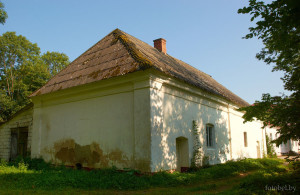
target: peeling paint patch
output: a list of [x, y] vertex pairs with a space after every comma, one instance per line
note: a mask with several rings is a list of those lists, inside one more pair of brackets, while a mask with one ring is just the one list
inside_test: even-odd
[[109, 167], [110, 164], [117, 164], [115, 163], [122, 164], [125, 168], [128, 164], [129, 160], [125, 154], [120, 150], [116, 149], [106, 154], [104, 154], [98, 143], [94, 142], [89, 145], [84, 145], [82, 146], [78, 144], [72, 139], [66, 139], [55, 142], [53, 151], [55, 160], [59, 160], [65, 164], [74, 166], [79, 163], [83, 165], [91, 168], [102, 167]]

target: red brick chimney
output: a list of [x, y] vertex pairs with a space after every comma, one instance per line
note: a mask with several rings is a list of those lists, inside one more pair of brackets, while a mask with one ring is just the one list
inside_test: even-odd
[[162, 38], [158, 38], [160, 39], [157, 39], [153, 41], [154, 43], [154, 48], [155, 48], [161, 52], [163, 52], [165, 55], [167, 51], [166, 50], [166, 40]]

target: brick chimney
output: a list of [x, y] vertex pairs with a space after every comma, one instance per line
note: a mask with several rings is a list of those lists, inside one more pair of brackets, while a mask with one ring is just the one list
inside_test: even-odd
[[160, 39], [157, 39], [153, 41], [154, 43], [154, 48], [155, 48], [159, 51], [164, 53], [165, 55], [167, 51], [166, 50], [166, 40], [162, 38], [158, 38]]

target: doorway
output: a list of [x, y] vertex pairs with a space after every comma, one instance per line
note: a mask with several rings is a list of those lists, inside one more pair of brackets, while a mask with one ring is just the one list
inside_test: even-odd
[[189, 164], [189, 154], [188, 143], [188, 139], [184, 137], [179, 137], [177, 138], [176, 139], [176, 153], [177, 167], [177, 171], [184, 172], [186, 172], [188, 170]]
[[261, 158], [260, 147], [260, 143], [261, 142], [257, 141], [257, 147], [256, 145], [257, 153], [257, 158]]
[[14, 160], [18, 156], [26, 157], [27, 155], [28, 134], [28, 127], [17, 127], [19, 128], [15, 128], [11, 129], [11, 147], [10, 160]]

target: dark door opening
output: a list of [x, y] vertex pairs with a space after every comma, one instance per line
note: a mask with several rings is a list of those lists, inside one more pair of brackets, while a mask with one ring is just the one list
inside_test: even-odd
[[177, 167], [177, 171], [184, 172], [186, 172], [188, 170], [189, 164], [189, 154], [188, 143], [188, 139], [184, 137], [179, 137], [177, 138], [176, 139], [176, 147]]
[[18, 156], [26, 157], [27, 155], [28, 134], [28, 127], [18, 127], [20, 128], [15, 128], [11, 129], [11, 151], [10, 160], [14, 160]]

